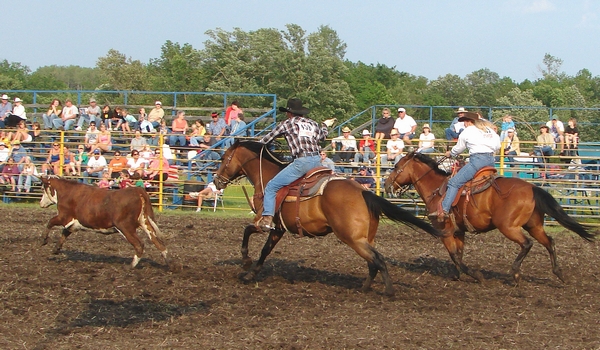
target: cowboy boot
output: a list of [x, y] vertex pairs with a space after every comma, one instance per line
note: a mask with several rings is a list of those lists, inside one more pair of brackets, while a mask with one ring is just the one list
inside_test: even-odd
[[262, 216], [258, 224], [258, 226], [263, 232], [267, 232], [275, 228], [273, 224], [273, 216]]

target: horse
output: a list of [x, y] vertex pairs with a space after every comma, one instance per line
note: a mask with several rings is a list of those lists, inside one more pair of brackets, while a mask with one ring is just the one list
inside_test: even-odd
[[[568, 215], [554, 198], [546, 191], [521, 179], [498, 177], [492, 180], [491, 186], [481, 192], [461, 196], [457, 205], [452, 208], [449, 219], [435, 225], [443, 231], [442, 241], [456, 267], [456, 280], [460, 279], [461, 271], [483, 283], [483, 277], [480, 271], [471, 269], [463, 263], [464, 237], [467, 231], [479, 233], [487, 232], [497, 228], [507, 238], [520, 245], [521, 249], [511, 268], [513, 278], [517, 285], [521, 279], [520, 266], [534, 244], [523, 233], [521, 228], [525, 229], [531, 236], [546, 248], [549, 254], [553, 272], [564, 284], [565, 280], [557, 261], [554, 242], [544, 229], [544, 215], [547, 214], [564, 227], [574, 232], [587, 241], [592, 241], [596, 235], [588, 232], [588, 227], [580, 224]], [[431, 213], [437, 210], [442, 198], [438, 191], [444, 191], [449, 174], [440, 168], [435, 160], [423, 154], [411, 152], [398, 162], [384, 183], [384, 188], [387, 193], [393, 193], [412, 184], [425, 204], [427, 211]]]
[[[241, 251], [243, 264], [249, 271], [240, 276], [245, 282], [250, 281], [256, 277], [267, 257], [286, 231], [301, 235], [303, 231], [308, 236], [323, 236], [332, 232], [341, 240], [357, 252], [368, 264], [369, 274], [362, 287], [362, 291], [369, 291], [373, 280], [380, 271], [384, 282], [386, 295], [393, 295], [394, 292], [383, 255], [374, 248], [374, 241], [380, 218], [382, 213], [393, 221], [403, 223], [413, 228], [418, 227], [438, 238], [442, 234], [429, 224], [397, 206], [365, 189], [355, 181], [331, 175], [320, 195], [304, 198], [300, 201], [284, 202], [274, 218], [275, 229], [270, 230], [268, 238], [254, 267], [248, 253], [249, 238], [254, 233], [262, 231], [253, 224], [245, 228]], [[223, 155], [221, 164], [214, 177], [213, 181], [218, 189], [223, 189], [231, 182], [243, 176], [247, 177], [254, 186], [254, 196], [251, 205], [257, 214], [254, 222], [258, 220], [265, 186], [286, 164], [268, 150], [265, 144], [254, 141], [243, 141], [237, 140]]]

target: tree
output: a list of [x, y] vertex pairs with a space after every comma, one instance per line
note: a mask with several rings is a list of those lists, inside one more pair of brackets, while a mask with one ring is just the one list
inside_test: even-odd
[[128, 59], [125, 55], [114, 49], [110, 49], [106, 56], [99, 58], [96, 65], [101, 74], [102, 80], [104, 84], [103, 89], [128, 90], [146, 90], [148, 86], [148, 78], [146, 66], [138, 60], [132, 60], [130, 56]]
[[10, 63], [6, 60], [2, 60], [4, 61], [0, 61], [0, 85], [3, 89], [10, 90], [15, 90], [26, 89], [27, 80], [30, 70], [28, 67], [15, 62]]

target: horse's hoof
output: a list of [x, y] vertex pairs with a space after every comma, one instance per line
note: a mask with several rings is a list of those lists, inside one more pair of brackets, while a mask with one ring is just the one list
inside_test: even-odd
[[486, 281], [485, 280], [482, 273], [480, 271], [476, 271], [473, 275], [473, 278], [478, 282], [482, 284]]
[[251, 272], [244, 272], [240, 274], [239, 274], [238, 278], [244, 283], [246, 284], [252, 282], [255, 278], [256, 275], [254, 271], [249, 271]]
[[513, 274], [513, 279], [516, 285], [520, 285], [519, 284], [521, 280], [521, 274], [517, 272]]
[[392, 288], [388, 289], [386, 289], [384, 293], [385, 296], [392, 297], [395, 295], [395, 290]]
[[248, 270], [252, 267], [253, 263], [252, 259], [250, 258], [245, 258], [243, 259], [242, 260], [242, 267], [244, 270]]
[[555, 271], [554, 270], [555, 275], [559, 278], [561, 282], [566, 283], [566, 281], [562, 272], [563, 271], [559, 269]]

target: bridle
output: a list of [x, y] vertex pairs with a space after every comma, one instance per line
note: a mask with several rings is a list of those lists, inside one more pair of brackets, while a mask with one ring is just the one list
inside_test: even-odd
[[[243, 168], [249, 162], [253, 160], [258, 158], [262, 158], [262, 154], [264, 149], [264, 146], [261, 150], [260, 154], [254, 157], [249, 158], [245, 162], [241, 164], [242, 171], [238, 174], [231, 178], [228, 178], [220, 173], [224, 173], [231, 162], [235, 153], [239, 147], [238, 145], [226, 159], [221, 172], [215, 174], [215, 176], [221, 184], [225, 187], [229, 184], [236, 180], [245, 175]], [[261, 177], [262, 182], [262, 161], [260, 167]]]
[[[404, 171], [406, 166], [415, 159], [415, 154], [412, 154], [406, 163], [404, 163], [400, 169], [396, 168], [390, 173], [389, 177], [394, 176], [392, 182], [398, 189], [397, 194], [402, 195], [408, 191], [411, 185], [415, 185], [430, 172], [433, 171], [433, 168], [429, 168], [429, 170], [425, 172], [419, 177], [410, 184], [404, 185], [400, 185], [396, 180], [399, 175]], [[443, 156], [437, 163], [438, 165], [443, 162], [448, 158]]]

